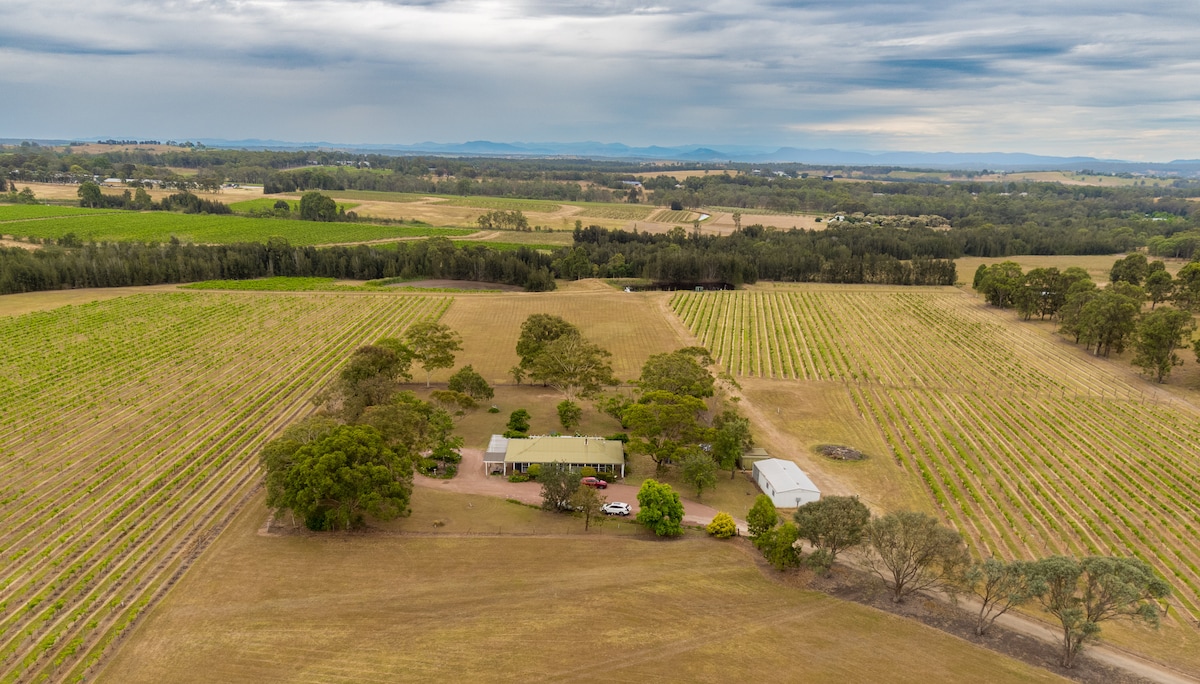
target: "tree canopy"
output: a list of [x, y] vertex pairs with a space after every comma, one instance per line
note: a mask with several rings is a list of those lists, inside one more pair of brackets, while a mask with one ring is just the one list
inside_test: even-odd
[[622, 415], [622, 422], [630, 431], [633, 438], [626, 448], [635, 453], [644, 453], [650, 456], [659, 469], [693, 451], [705, 430], [699, 419], [699, 414], [706, 408], [703, 400], [687, 395], [679, 395], [660, 390], [654, 390], [643, 395], [639, 401], [629, 406]]
[[681, 395], [687, 395], [700, 398], [713, 396], [715, 381], [708, 369], [699, 362], [695, 353], [691, 350], [680, 350], [675, 352], [652, 355], [643, 366], [638, 384], [643, 392], [659, 390]]
[[870, 511], [857, 497], [825, 496], [817, 501], [807, 503], [797, 508], [793, 516], [800, 538], [807, 540], [816, 551], [808, 557], [815, 569], [827, 571], [836, 560], [838, 553], [863, 543], [870, 518]]
[[868, 569], [880, 577], [892, 592], [894, 602], [901, 602], [912, 593], [948, 583], [953, 580], [965, 564], [967, 556], [959, 534], [941, 524], [931, 516], [920, 512], [900, 511], [872, 520], [867, 527], [868, 551], [865, 559]]
[[461, 337], [447, 325], [431, 320], [425, 320], [414, 324], [407, 329], [404, 335], [404, 342], [411, 352], [413, 360], [420, 363], [422, 368], [426, 373], [426, 386], [429, 388], [432, 370], [453, 367], [456, 352], [461, 350]]
[[306, 526], [313, 530], [348, 529], [363, 524], [365, 514], [383, 521], [408, 514], [412, 485], [412, 462], [388, 447], [379, 432], [372, 427], [343, 425], [307, 442], [273, 443], [264, 449], [262, 463], [267, 473], [268, 505], [281, 509], [290, 509], [305, 521]]
[[616, 385], [617, 381], [613, 374], [610, 362], [611, 353], [577, 335], [564, 335], [546, 343], [537, 351], [529, 368], [529, 376], [532, 380], [543, 383], [560, 391], [568, 401], [573, 401], [578, 396], [589, 396], [598, 392], [603, 385]]
[[659, 482], [653, 479], [646, 479], [642, 484], [637, 495], [640, 509], [635, 520], [660, 536], [677, 536], [682, 534], [682, 522], [684, 515], [684, 509], [679, 495], [668, 484]]

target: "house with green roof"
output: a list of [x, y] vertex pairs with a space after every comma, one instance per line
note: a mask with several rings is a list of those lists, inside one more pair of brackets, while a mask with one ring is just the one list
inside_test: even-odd
[[599, 473], [624, 477], [625, 469], [624, 443], [620, 441], [591, 436], [536, 436], [524, 438], [506, 438], [500, 435], [493, 435], [484, 456], [485, 471], [489, 473], [527, 473], [530, 465], [550, 463], [566, 463], [573, 471], [585, 467], [592, 467]]

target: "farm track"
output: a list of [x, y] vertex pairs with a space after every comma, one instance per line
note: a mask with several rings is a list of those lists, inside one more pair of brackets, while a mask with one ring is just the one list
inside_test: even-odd
[[[258, 484], [253, 455], [264, 441], [309, 409], [307, 399], [328, 379], [355, 345], [399, 332], [416, 319], [441, 316], [452, 301], [444, 297], [380, 297], [169, 294], [140, 296], [4, 320], [0, 324], [14, 351], [0, 363], [14, 390], [0, 410], [0, 505], [0, 555], [6, 562], [0, 573], [0, 681], [81, 680], [141, 613], [165, 593]], [[65, 340], [55, 348], [46, 340]]]
[[1188, 401], [1147, 386], [1038, 333], [1007, 322], [966, 295], [938, 290], [887, 292], [795, 290], [675, 294], [669, 304], [679, 319], [731, 374], [767, 378], [843, 382], [853, 405], [880, 433], [900, 468], [923, 481], [928, 495], [979, 557], [1028, 558], [1054, 554], [1105, 554], [1138, 556], [1153, 565], [1174, 587], [1175, 614], [1194, 625], [1200, 614], [1200, 411]]

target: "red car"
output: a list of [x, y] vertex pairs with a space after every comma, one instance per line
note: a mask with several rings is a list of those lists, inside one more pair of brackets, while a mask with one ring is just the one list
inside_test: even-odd
[[592, 476], [581, 478], [581, 484], [587, 486], [599, 489], [606, 489], [609, 484], [605, 481]]

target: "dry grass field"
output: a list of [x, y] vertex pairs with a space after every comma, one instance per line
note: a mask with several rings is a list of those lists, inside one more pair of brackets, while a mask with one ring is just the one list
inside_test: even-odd
[[[933, 681], [1060, 681], [1056, 677], [903, 619], [770, 581], [738, 546], [697, 537], [666, 543], [622, 536], [605, 527], [586, 536], [557, 537], [412, 535], [259, 536], [264, 514], [260, 499], [250, 503], [226, 533], [132, 635], [103, 671], [99, 681], [127, 684], [162, 682], [632, 681], [726, 682], [767, 680], [928, 682]], [[464, 506], [477, 502], [450, 497], [432, 506], [457, 503], [458, 517], [476, 516], [482, 525], [523, 515], [531, 526], [555, 525], [564, 518], [500, 503], [487, 510]], [[415, 508], [429, 505], [430, 493], [418, 491]]]
[[[36, 198], [40, 200], [71, 201], [77, 203], [79, 186], [72, 184], [44, 183], [19, 183], [19, 188], [29, 187], [34, 193]], [[202, 198], [228, 203], [263, 197], [262, 188], [254, 186], [243, 186], [238, 188], [222, 188], [218, 193], [198, 193]], [[146, 191], [155, 200], [160, 200], [165, 197], [180, 192], [174, 189], [151, 188]], [[128, 188], [124, 186], [101, 185], [102, 193], [112, 195], [121, 195]]]

